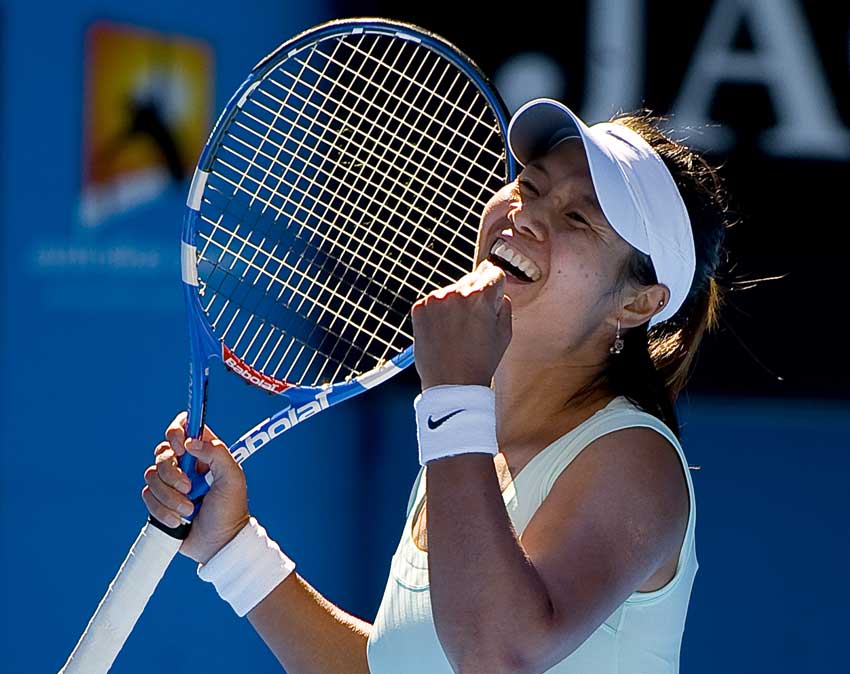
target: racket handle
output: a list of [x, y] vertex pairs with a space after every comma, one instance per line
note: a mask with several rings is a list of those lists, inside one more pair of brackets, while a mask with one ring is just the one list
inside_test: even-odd
[[148, 522], [142, 529], [79, 640], [59, 674], [105, 674], [110, 668], [172, 560], [183, 542]]

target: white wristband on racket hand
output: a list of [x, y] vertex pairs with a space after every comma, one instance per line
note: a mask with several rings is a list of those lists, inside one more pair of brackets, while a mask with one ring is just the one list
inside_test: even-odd
[[294, 571], [295, 563], [284, 554], [276, 542], [269, 538], [265, 529], [252, 517], [238, 534], [206, 563], [198, 565], [198, 574], [201, 579], [213, 583], [219, 595], [230, 604], [239, 617], [243, 617]]
[[441, 385], [427, 389], [414, 400], [416, 416], [420, 464], [424, 466], [429, 462], [442, 458], [470, 453], [483, 453], [495, 456], [498, 452], [496, 433], [495, 394], [489, 387], [477, 385]]

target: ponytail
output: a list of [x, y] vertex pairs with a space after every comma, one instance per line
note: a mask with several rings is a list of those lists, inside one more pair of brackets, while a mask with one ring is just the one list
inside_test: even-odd
[[[680, 432], [675, 403], [688, 380], [704, 335], [715, 328], [723, 298], [723, 289], [717, 277], [718, 268], [725, 259], [724, 241], [725, 231], [733, 223], [729, 220], [726, 196], [718, 171], [704, 157], [666, 135], [658, 126], [659, 118], [644, 112], [616, 116], [612, 121], [623, 125], [640, 134], [661, 157], [676, 182], [688, 210], [693, 230], [696, 256], [696, 269], [690, 292], [683, 305], [672, 318], [649, 329], [646, 323], [623, 332], [624, 347], [620, 353], [610, 355], [602, 371], [595, 380], [575, 395], [581, 398], [603, 386], [616, 395], [623, 395], [640, 408], [662, 420], [678, 437]], [[651, 285], [658, 282], [650, 257], [634, 249], [622, 271], [618, 291], [628, 283]]]

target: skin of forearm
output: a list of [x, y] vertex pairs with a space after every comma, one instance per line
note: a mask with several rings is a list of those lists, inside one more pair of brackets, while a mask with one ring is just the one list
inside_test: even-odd
[[369, 674], [366, 653], [366, 646], [372, 625], [345, 612], [326, 599], [297, 574], [293, 573], [247, 614], [249, 621], [289, 674]]
[[492, 457], [485, 454], [467, 454], [443, 459], [430, 463], [427, 470], [427, 531], [431, 602], [437, 632], [445, 652], [457, 672], [508, 672], [535, 671], [534, 660], [545, 652], [553, 616], [552, 604], [543, 582], [521, 545], [505, 507]]

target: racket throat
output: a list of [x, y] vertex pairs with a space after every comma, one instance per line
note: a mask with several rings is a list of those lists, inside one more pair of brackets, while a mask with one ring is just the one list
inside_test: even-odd
[[292, 405], [282, 410], [273, 416], [265, 420], [249, 431], [241, 442], [231, 447], [231, 453], [235, 460], [239, 463], [268, 443], [301, 422], [331, 407], [328, 397], [332, 389], [328, 388], [316, 394], [313, 400], [297, 407]]
[[226, 367], [237, 374], [247, 382], [256, 386], [272, 394], [279, 394], [292, 386], [289, 383], [276, 379], [257, 370], [247, 363], [233, 352], [226, 344], [222, 343], [222, 360]]

